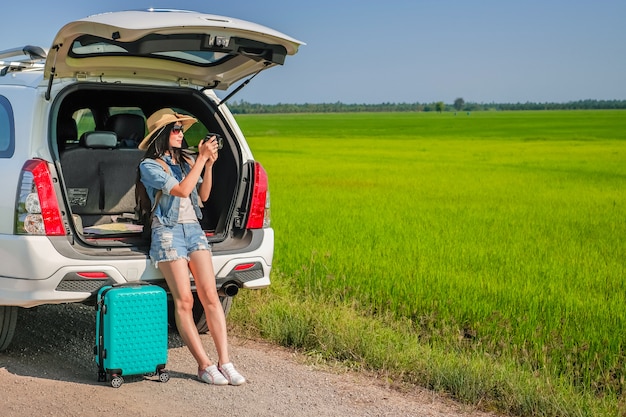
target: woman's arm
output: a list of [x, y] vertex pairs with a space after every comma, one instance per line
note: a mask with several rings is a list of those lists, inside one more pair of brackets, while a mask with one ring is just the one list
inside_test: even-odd
[[217, 144], [213, 141], [206, 141], [201, 143], [198, 148], [199, 152], [198, 156], [190, 171], [181, 182], [174, 186], [170, 191], [170, 195], [185, 198], [189, 197], [194, 188], [197, 184], [204, 167], [205, 171], [203, 181], [200, 187], [199, 194], [202, 201], [206, 201], [209, 196], [212, 184], [212, 166], [217, 158]]
[[213, 162], [209, 162], [205, 163], [205, 169], [203, 177], [203, 181], [200, 186], [199, 190], [199, 194], [200, 200], [204, 202], [204, 201], [208, 200], [211, 191], [212, 185], [212, 170]]
[[212, 187], [212, 168], [214, 164], [218, 157], [218, 144], [214, 135], [206, 144], [210, 146], [211, 152], [209, 158], [204, 165], [204, 170], [203, 181], [200, 186], [199, 190], [199, 194], [200, 200], [204, 202], [209, 198]]

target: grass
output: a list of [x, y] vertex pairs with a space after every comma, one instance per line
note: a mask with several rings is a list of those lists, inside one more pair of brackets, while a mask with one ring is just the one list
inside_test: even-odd
[[237, 118], [256, 156], [268, 171], [271, 187], [273, 226], [277, 234], [272, 288], [266, 291], [244, 295], [233, 313], [237, 322], [272, 340], [357, 367], [380, 371], [397, 381], [419, 384], [449, 393], [464, 401], [523, 415], [615, 415], [621, 411], [626, 359], [621, 337], [626, 331], [624, 268], [625, 243], [626, 113], [618, 111], [572, 111], [568, 112], [487, 112], [468, 115], [398, 113], [374, 114], [246, 115]]

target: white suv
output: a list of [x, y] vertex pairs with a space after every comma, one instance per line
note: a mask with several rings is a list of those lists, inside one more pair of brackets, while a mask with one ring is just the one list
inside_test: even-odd
[[[144, 154], [136, 146], [146, 133], [146, 117], [164, 106], [195, 117], [200, 121], [185, 133], [190, 150], [209, 132], [220, 134], [224, 144], [214, 168], [214, 186], [209, 200], [204, 204], [202, 224], [212, 244], [217, 283], [226, 313], [239, 288], [259, 289], [269, 286], [275, 236], [269, 224], [268, 177], [260, 164], [255, 161], [243, 135], [224, 103], [215, 95], [214, 90], [227, 90], [236, 82], [271, 67], [283, 64], [286, 56], [296, 54], [301, 42], [266, 27], [227, 17], [182, 11], [149, 10], [106, 13], [69, 23], [58, 32], [49, 50], [28, 46], [0, 52], [0, 189], [3, 196], [0, 206], [0, 351], [7, 348], [15, 332], [18, 309], [45, 304], [89, 303], [102, 285], [141, 280], [167, 287], [162, 276], [147, 258], [148, 247], [135, 220], [135, 185], [137, 166]], [[208, 330], [200, 307], [195, 318], [200, 331]]]

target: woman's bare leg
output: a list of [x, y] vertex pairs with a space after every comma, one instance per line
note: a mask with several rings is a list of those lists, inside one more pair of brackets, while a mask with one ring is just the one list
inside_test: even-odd
[[197, 293], [205, 311], [208, 327], [216, 348], [220, 364], [230, 363], [228, 348], [226, 322], [224, 312], [217, 293], [215, 276], [213, 268], [211, 251], [203, 250], [191, 252], [189, 266], [193, 275], [197, 290]]
[[186, 258], [173, 261], [163, 261], [159, 262], [158, 266], [165, 278], [168, 285], [174, 301], [176, 325], [183, 340], [198, 364], [198, 369], [204, 369], [212, 364], [202, 343], [193, 318], [193, 309], [194, 299], [191, 291], [188, 264]]

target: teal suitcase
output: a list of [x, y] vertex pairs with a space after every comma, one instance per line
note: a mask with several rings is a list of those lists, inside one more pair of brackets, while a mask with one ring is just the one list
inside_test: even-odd
[[167, 304], [167, 297], [163, 288], [145, 283], [139, 282], [103, 287], [98, 292], [96, 310], [96, 345], [94, 350], [96, 363], [98, 367], [98, 382], [105, 382], [110, 378], [111, 387], [119, 388], [124, 381], [123, 376], [136, 375], [158, 375], [160, 381], [165, 382], [169, 381], [169, 375], [165, 368], [167, 360], [168, 337]]

